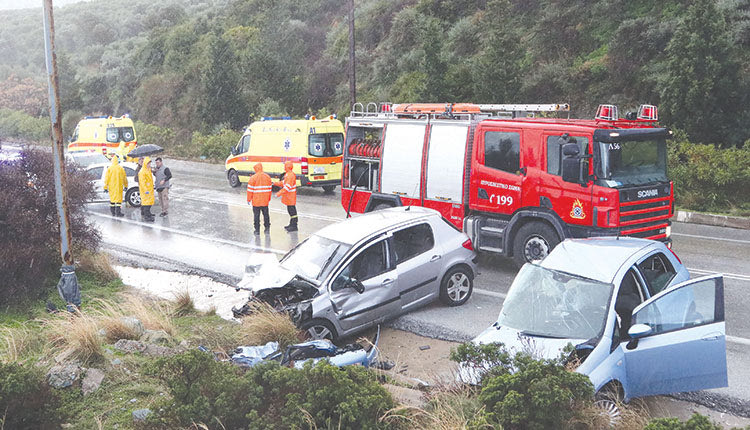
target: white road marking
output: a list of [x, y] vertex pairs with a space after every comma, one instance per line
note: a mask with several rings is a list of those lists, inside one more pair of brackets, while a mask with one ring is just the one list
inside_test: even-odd
[[474, 293], [475, 293], [492, 297], [504, 299], [507, 297], [507, 294], [503, 293], [486, 290], [474, 288]]
[[722, 274], [726, 278], [738, 280], [743, 281], [750, 281], [750, 275], [739, 274], [719, 272], [703, 269], [691, 268], [687, 268], [687, 270], [696, 274], [701, 275], [705, 275]]
[[727, 342], [730, 342], [739, 344], [747, 346], [750, 346], [750, 339], [739, 337], [727, 335], [725, 337]]
[[732, 239], [726, 238], [722, 238], [706, 236], [689, 234], [681, 233], [674, 233], [673, 231], [672, 236], [676, 236], [689, 237], [693, 238], [711, 240], [720, 241], [724, 241], [738, 243], [746, 244], [750, 245], [750, 240]]
[[[117, 221], [143, 226], [176, 234], [210, 242], [215, 242], [247, 249], [256, 250], [285, 255], [287, 251], [277, 249], [254, 245], [247, 243], [240, 242], [202, 235], [159, 225], [121, 218], [120, 217]], [[89, 212], [89, 213], [99, 217], [111, 219], [111, 215], [108, 215], [95, 212]]]

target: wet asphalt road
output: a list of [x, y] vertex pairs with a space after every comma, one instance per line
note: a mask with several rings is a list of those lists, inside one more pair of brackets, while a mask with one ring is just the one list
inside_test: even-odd
[[[164, 160], [174, 176], [169, 217], [160, 218], [158, 204], [151, 209], [157, 216], [155, 223], [141, 222], [139, 209], [125, 208], [126, 218], [112, 219], [106, 203], [89, 203], [91, 219], [98, 224], [102, 232], [104, 249], [111, 248], [121, 254], [151, 255], [208, 273], [223, 275], [223, 279], [241, 277], [248, 255], [253, 252], [271, 252], [280, 256], [315, 231], [346, 216], [341, 204], [339, 190], [328, 195], [318, 188], [298, 188], [299, 232], [289, 234], [282, 227], [289, 222], [285, 206], [275, 197], [270, 204], [271, 232], [256, 237], [252, 232], [252, 210], [246, 203], [244, 186], [234, 189], [229, 187], [222, 165], [170, 160]], [[729, 388], [709, 391], [717, 395], [728, 395], [740, 400], [739, 409], [750, 413], [750, 322], [746, 317], [750, 299], [750, 231], [680, 223], [673, 225], [674, 250], [694, 277], [717, 272], [725, 274], [725, 297], [727, 328], [727, 355], [729, 366]], [[453, 309], [434, 304], [397, 319], [393, 325], [419, 334], [451, 340], [469, 340], [494, 321], [511, 282], [517, 271], [509, 259], [482, 255], [480, 263], [480, 273], [475, 281], [475, 293], [465, 305]]]

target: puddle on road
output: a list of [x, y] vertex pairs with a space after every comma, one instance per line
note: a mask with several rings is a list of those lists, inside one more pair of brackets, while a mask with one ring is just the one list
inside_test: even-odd
[[217, 315], [229, 320], [233, 318], [231, 310], [233, 306], [240, 306], [246, 302], [248, 295], [247, 291], [236, 291], [233, 287], [215, 281], [207, 277], [153, 269], [146, 269], [123, 266], [114, 266], [124, 284], [167, 300], [174, 300], [177, 293], [187, 291], [193, 299], [196, 309], [203, 311], [207, 311], [215, 306]]

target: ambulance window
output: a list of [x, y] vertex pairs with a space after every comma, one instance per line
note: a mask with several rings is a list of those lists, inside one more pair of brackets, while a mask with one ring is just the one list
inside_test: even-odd
[[250, 139], [251, 135], [244, 135], [241, 140], [239, 149], [239, 153], [244, 153], [248, 151], [249, 149]]
[[342, 133], [328, 133], [329, 140], [329, 144], [333, 154], [335, 156], [341, 155], [343, 152], [344, 141], [344, 137]]
[[129, 142], [134, 140], [134, 132], [132, 127], [121, 127], [120, 129], [122, 141]]
[[117, 128], [115, 127], [111, 127], [106, 129], [106, 138], [108, 142], [118, 142], [119, 140], [119, 132]]
[[79, 132], [79, 127], [76, 127], [74, 131], [72, 138], [71, 136], [71, 141], [75, 141], [74, 142], [78, 140]]
[[[562, 156], [561, 153], [563, 143], [559, 135], [547, 136], [547, 172], [551, 174], [561, 176], [561, 171]], [[581, 154], [585, 154], [588, 146], [588, 138], [583, 136], [571, 136], [579, 145]]]
[[487, 131], [484, 136], [484, 162], [485, 166], [516, 174], [520, 168], [520, 134], [516, 132], [505, 132]]
[[326, 149], [326, 136], [323, 134], [309, 134], [309, 154], [313, 156], [323, 157]]

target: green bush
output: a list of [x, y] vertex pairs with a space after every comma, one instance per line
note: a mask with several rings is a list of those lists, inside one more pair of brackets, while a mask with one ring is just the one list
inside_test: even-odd
[[55, 429], [60, 427], [60, 418], [58, 414], [59, 399], [46, 382], [44, 375], [39, 369], [13, 363], [7, 364], [0, 363], [0, 428], [9, 429]]
[[139, 145], [150, 144], [155, 144], [167, 149], [175, 147], [178, 143], [176, 138], [176, 134], [171, 128], [163, 127], [139, 121], [135, 121], [134, 124], [137, 140]]
[[750, 195], [747, 191], [750, 187], [750, 143], [741, 149], [735, 148], [722, 149], [714, 146], [690, 143], [678, 134], [674, 141], [669, 143], [669, 174], [675, 185], [676, 205], [694, 210], [705, 211], [733, 212], [742, 215], [750, 214]]
[[9, 109], [0, 109], [0, 138], [8, 139], [12, 138], [40, 143], [47, 144], [51, 143], [50, 132], [51, 125], [49, 117], [35, 117], [22, 112]]
[[172, 428], [201, 422], [211, 428], [294, 429], [313, 427], [322, 428], [351, 428], [364, 429], [389, 428], [390, 424], [377, 422], [380, 417], [395, 404], [388, 393], [365, 368], [354, 366], [339, 368], [323, 362], [315, 366], [307, 365], [302, 369], [282, 367], [275, 363], [263, 363], [245, 371], [228, 364], [216, 362], [211, 355], [196, 351], [158, 360], [148, 372], [162, 379], [169, 388], [172, 399], [166, 399], [157, 412], [148, 422], [154, 428]]
[[223, 161], [230, 153], [230, 148], [238, 142], [242, 134], [226, 128], [215, 134], [205, 135], [199, 132], [194, 132], [192, 136], [191, 143], [197, 153], [200, 157], [215, 161]]
[[497, 423], [507, 430], [539, 430], [553, 428], [564, 428], [569, 421], [593, 399], [593, 387], [587, 376], [567, 370], [562, 358], [551, 360], [536, 360], [529, 353], [519, 352], [514, 357], [510, 355], [500, 342], [486, 345], [463, 344], [450, 354], [452, 360], [478, 367], [491, 368], [483, 378], [479, 399], [486, 409], [486, 418], [491, 423]]
[[711, 422], [708, 417], [697, 413], [694, 413], [692, 417], [685, 422], [681, 422], [678, 418], [659, 418], [651, 420], [644, 428], [644, 430], [722, 430], [723, 426]]

